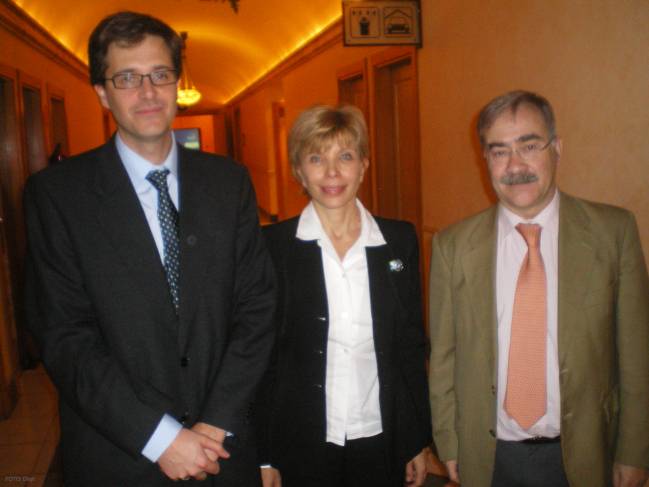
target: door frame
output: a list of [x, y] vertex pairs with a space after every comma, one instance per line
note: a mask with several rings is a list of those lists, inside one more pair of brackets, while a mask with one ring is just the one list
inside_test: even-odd
[[[379, 70], [407, 61], [411, 64], [416, 78], [418, 73], [417, 58], [417, 51], [415, 46], [394, 46], [381, 51], [369, 57], [368, 61], [369, 67], [369, 106], [371, 125], [370, 148], [373, 160], [376, 160], [377, 146], [376, 119], [377, 115], [376, 104], [376, 84]], [[420, 150], [416, 150], [416, 159], [413, 165], [417, 171], [416, 178], [420, 183], [417, 187], [416, 203], [417, 213], [416, 221], [412, 222], [416, 228], [421, 242], [422, 209], [421, 166], [421, 159]], [[415, 139], [420, 141], [418, 84], [415, 78], [414, 89], [414, 103], [415, 111], [413, 115], [415, 124]], [[378, 204], [376, 163], [372, 171], [373, 185], [374, 212], [378, 210]]]

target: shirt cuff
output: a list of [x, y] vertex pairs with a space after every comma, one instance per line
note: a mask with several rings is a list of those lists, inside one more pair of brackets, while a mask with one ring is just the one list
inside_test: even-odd
[[157, 462], [159, 458], [175, 439], [182, 428], [182, 426], [178, 421], [166, 413], [161, 419], [156, 429], [143, 449], [141, 453], [152, 462]]

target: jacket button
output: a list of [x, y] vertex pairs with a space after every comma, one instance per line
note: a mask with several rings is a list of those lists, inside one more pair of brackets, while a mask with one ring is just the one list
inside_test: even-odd
[[496, 436], [495, 431], [492, 429], [490, 429], [489, 432], [490, 435], [495, 438]]
[[320, 349], [316, 349], [315, 351], [317, 355], [324, 355], [324, 351]]
[[327, 320], [325, 316], [318, 316], [317, 315], [316, 320], [323, 322], [326, 322]]
[[183, 357], [182, 357], [180, 361], [180, 365], [183, 367], [187, 367], [190, 361], [189, 357], [185, 356]]
[[323, 385], [322, 387], [322, 384], [316, 383], [315, 382], [314, 387], [318, 389], [322, 389]]
[[496, 393], [496, 388], [493, 384], [491, 387], [491, 391], [492, 395], [495, 395]]
[[179, 419], [181, 424], [185, 425], [189, 418], [189, 412], [187, 411], [183, 413], [183, 414]]

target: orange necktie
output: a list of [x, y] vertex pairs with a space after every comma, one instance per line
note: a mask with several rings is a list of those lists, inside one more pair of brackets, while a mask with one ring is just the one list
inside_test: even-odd
[[543, 260], [540, 251], [540, 239], [541, 227], [536, 224], [518, 224], [516, 227], [527, 243], [528, 251], [522, 263], [518, 277], [513, 308], [505, 406], [505, 411], [526, 431], [532, 426], [546, 413], [546, 360], [547, 316], [546, 278]]

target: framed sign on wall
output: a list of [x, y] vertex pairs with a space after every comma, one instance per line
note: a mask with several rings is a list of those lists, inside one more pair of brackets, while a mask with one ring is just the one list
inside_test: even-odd
[[347, 46], [378, 45], [414, 45], [421, 46], [420, 19], [420, 6], [418, 0], [342, 0], [343, 11], [344, 43]]

